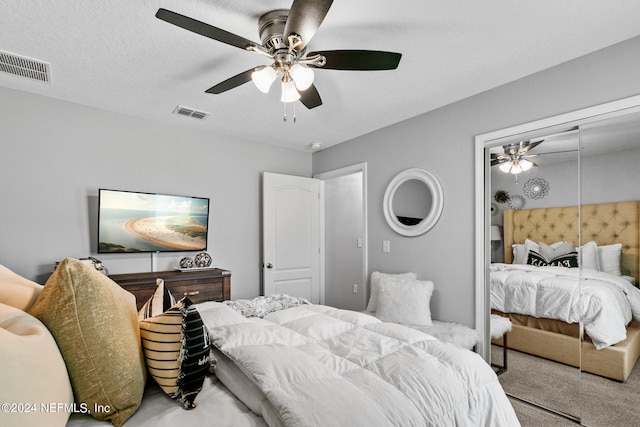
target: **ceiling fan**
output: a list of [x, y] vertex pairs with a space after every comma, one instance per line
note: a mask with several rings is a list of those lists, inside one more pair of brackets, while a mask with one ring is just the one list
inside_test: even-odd
[[252, 80], [260, 91], [267, 93], [274, 80], [281, 74], [281, 102], [288, 103], [298, 100], [309, 109], [322, 105], [322, 100], [313, 83], [313, 68], [324, 69], [360, 71], [389, 70], [396, 69], [401, 58], [401, 53], [366, 50], [334, 50], [306, 52], [307, 47], [331, 7], [333, 0], [294, 0], [290, 10], [274, 10], [261, 16], [258, 23], [261, 44], [202, 22], [165, 9], [160, 8], [155, 16], [159, 19], [217, 41], [268, 57], [272, 60], [272, 64], [254, 67], [229, 78], [208, 89], [205, 93], [220, 94]]
[[518, 174], [526, 171], [537, 165], [532, 161], [528, 159], [534, 157], [538, 154], [529, 154], [529, 151], [541, 144], [544, 140], [541, 140], [533, 142], [530, 140], [526, 140], [502, 146], [505, 153], [498, 154], [494, 153], [491, 154], [491, 166], [499, 165], [500, 171], [507, 173]]

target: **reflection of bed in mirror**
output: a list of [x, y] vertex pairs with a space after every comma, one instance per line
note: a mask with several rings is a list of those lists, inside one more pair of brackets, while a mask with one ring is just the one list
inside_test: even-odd
[[[492, 312], [509, 317], [513, 324], [513, 329], [508, 335], [507, 343], [510, 348], [577, 367], [584, 371], [620, 381], [626, 380], [640, 355], [640, 322], [632, 316], [640, 317], [637, 303], [640, 298], [640, 291], [630, 283], [638, 284], [640, 268], [640, 201], [581, 205], [579, 221], [577, 206], [511, 210], [504, 211], [504, 234], [505, 264], [493, 264], [491, 276], [492, 286]], [[557, 242], [568, 242], [581, 251], [580, 262], [584, 263], [582, 269], [559, 267], [541, 267], [541, 271], [531, 273], [547, 279], [551, 271], [566, 269], [572, 276], [559, 281], [561, 288], [571, 282], [578, 284], [579, 277], [583, 294], [581, 302], [577, 302], [575, 290], [572, 297], [582, 312], [578, 315], [567, 310], [564, 314], [551, 319], [551, 312], [536, 316], [515, 313], [514, 306], [538, 305], [537, 309], [543, 311], [541, 300], [557, 294], [547, 293], [546, 289], [531, 290], [526, 288], [530, 284], [522, 274], [539, 267], [514, 263], [513, 245], [524, 245], [527, 239], [531, 242], [541, 242], [550, 245]], [[579, 248], [578, 241], [583, 244], [593, 241], [601, 251], [620, 243], [620, 271], [615, 275], [586, 268], [586, 247]], [[587, 287], [600, 293], [606, 288], [618, 289], [617, 295], [612, 294], [611, 299], [628, 300], [623, 294], [628, 294], [632, 300], [626, 308], [627, 312], [625, 321], [620, 319], [623, 308], [613, 309], [599, 300], [585, 295]], [[623, 321], [621, 336], [614, 331], [610, 342], [600, 336], [596, 340], [597, 330], [590, 327]], [[506, 271], [519, 269], [519, 276], [512, 276], [519, 287], [500, 296], [494, 294], [504, 294], [504, 289], [500, 288], [499, 276], [513, 274]], [[580, 325], [572, 321], [587, 313], [592, 322], [585, 321], [584, 341], [579, 345]], [[533, 302], [516, 302], [514, 298], [521, 298], [528, 293], [533, 297]], [[603, 317], [599, 319], [594, 317], [594, 311]], [[619, 317], [611, 322], [607, 316]], [[504, 312], [494, 309], [494, 307], [504, 308]], [[492, 342], [503, 345], [501, 339]], [[589, 336], [590, 331], [594, 331], [592, 340]], [[605, 313], [607, 307], [610, 313]]]

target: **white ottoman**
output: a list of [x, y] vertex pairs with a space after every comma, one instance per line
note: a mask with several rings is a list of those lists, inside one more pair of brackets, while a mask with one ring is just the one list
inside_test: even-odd
[[477, 343], [478, 338], [475, 330], [461, 324], [449, 322], [444, 322], [433, 320], [433, 325], [429, 326], [405, 325], [406, 326], [419, 330], [436, 338], [442, 341], [449, 342], [470, 350], [472, 350]]

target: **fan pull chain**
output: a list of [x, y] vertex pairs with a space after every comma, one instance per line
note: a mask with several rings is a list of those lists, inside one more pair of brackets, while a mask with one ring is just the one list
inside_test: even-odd
[[[286, 122], [287, 122], [287, 103], [284, 103], [283, 101], [283, 121]], [[292, 108], [293, 112], [293, 123], [296, 123], [297, 121], [295, 102], [295, 101], [291, 104], [293, 104]]]

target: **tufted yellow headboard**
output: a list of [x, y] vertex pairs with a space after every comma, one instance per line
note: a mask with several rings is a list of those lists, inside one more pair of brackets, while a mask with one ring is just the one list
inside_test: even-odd
[[544, 242], [549, 244], [559, 241], [566, 241], [571, 243], [576, 247], [593, 240], [600, 246], [618, 243], [622, 244], [621, 270], [623, 275], [633, 276], [639, 284], [640, 262], [640, 201], [634, 201], [581, 205], [580, 210], [580, 221], [581, 227], [578, 227], [578, 206], [511, 210], [504, 210], [504, 240], [505, 262], [510, 264], [513, 259], [512, 244], [524, 243], [527, 238], [535, 242]]

